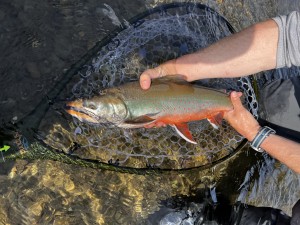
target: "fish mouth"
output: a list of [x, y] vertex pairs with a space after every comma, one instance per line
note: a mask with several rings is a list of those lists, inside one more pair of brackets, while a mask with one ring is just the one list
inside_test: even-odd
[[94, 113], [86, 109], [83, 105], [82, 101], [74, 101], [72, 102], [68, 102], [65, 106], [65, 111], [71, 115], [71, 116], [75, 117], [81, 121], [81, 122], [85, 121], [86, 122], [92, 123], [94, 124], [99, 123], [98, 118], [98, 116], [94, 114]]

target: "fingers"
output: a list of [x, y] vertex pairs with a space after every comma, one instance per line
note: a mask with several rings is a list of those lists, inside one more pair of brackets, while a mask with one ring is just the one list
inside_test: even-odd
[[154, 78], [160, 76], [158, 75], [156, 76], [155, 70], [154, 69], [150, 69], [146, 71], [140, 76], [140, 84], [142, 88], [143, 89], [145, 90], [149, 88], [151, 84], [151, 79], [153, 79]]
[[140, 76], [140, 80], [139, 80], [141, 88], [145, 90], [149, 89], [149, 88], [151, 84], [151, 80], [150, 76], [146, 73], [144, 73]]
[[230, 118], [236, 118], [235, 114], [238, 113], [240, 113], [244, 108], [240, 99], [240, 98], [242, 95], [242, 93], [240, 92], [232, 91], [230, 94], [230, 99], [232, 103], [233, 107], [233, 110], [226, 112], [225, 111], [224, 118], [228, 121], [232, 119]]
[[243, 106], [241, 101], [240, 98], [242, 95], [242, 93], [240, 92], [233, 91], [232, 93], [231, 91], [230, 98], [231, 99], [234, 109], [235, 110], [239, 110], [244, 108], [244, 106]]
[[140, 77], [140, 84], [142, 88], [143, 89], [145, 90], [149, 88], [151, 84], [151, 79], [157, 78], [163, 76], [162, 70], [157, 67], [158, 68], [150, 69], [149, 69], [143, 72]]
[[151, 79], [156, 79], [154, 78], [162, 77], [168, 75], [172, 75], [177, 74], [175, 65], [176, 63], [176, 59], [172, 60], [170, 60], [152, 69], [149, 69], [143, 72], [140, 77], [140, 86], [145, 90], [149, 88], [151, 84]]

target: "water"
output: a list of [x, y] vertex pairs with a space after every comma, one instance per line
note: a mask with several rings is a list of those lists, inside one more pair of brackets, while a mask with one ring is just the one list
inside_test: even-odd
[[[159, 223], [150, 216], [158, 212], [170, 212], [175, 209], [187, 209], [201, 212], [201, 206], [207, 203], [204, 199], [211, 203], [215, 197], [210, 195], [209, 190], [216, 187], [217, 201], [234, 203], [237, 199], [258, 206], [272, 206], [291, 214], [291, 207], [299, 197], [299, 177], [284, 166], [249, 149], [245, 148], [232, 159], [205, 171], [175, 172], [161, 174], [139, 175], [87, 168], [46, 160], [6, 162], [0, 165], [1, 194], [0, 205], [0, 224], [140, 224]], [[88, 1], [81, 3], [74, 1], [54, 1], [50, 2], [16, 1], [2, 1], [0, 9], [0, 70], [1, 78], [0, 117], [4, 124], [18, 122], [32, 111], [40, 101], [64, 75], [67, 70], [94, 46], [96, 42], [137, 14], [160, 3], [162, 1], [134, 1], [126, 2], [118, 0], [108, 3], [100, 1]], [[285, 14], [299, 5], [299, 1], [233, 1], [203, 1], [226, 17], [237, 30], [280, 13]], [[26, 141], [18, 134], [14, 134], [19, 147], [26, 151]], [[9, 138], [1, 133], [0, 143]], [[71, 92], [71, 87], [67, 87], [67, 91]], [[193, 202], [193, 206], [186, 205]]]

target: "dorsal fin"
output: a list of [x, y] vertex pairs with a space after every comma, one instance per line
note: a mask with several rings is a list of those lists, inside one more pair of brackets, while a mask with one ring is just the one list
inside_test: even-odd
[[182, 75], [168, 75], [166, 76], [165, 76], [153, 79], [152, 81], [155, 85], [157, 82], [157, 84], [162, 83], [174, 83], [179, 84], [190, 85], [190, 84], [187, 80], [186, 76]]

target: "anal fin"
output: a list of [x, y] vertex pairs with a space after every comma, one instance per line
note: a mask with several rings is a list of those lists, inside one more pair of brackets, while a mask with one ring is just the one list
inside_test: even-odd
[[197, 144], [197, 143], [194, 139], [190, 131], [189, 130], [187, 123], [179, 123], [181, 124], [176, 124], [170, 125], [175, 128], [176, 132], [184, 139], [189, 142], [193, 144]]
[[225, 113], [221, 112], [211, 117], [208, 117], [207, 119], [209, 122], [213, 127], [213, 128], [218, 129], [219, 127], [222, 123], [223, 115]]

